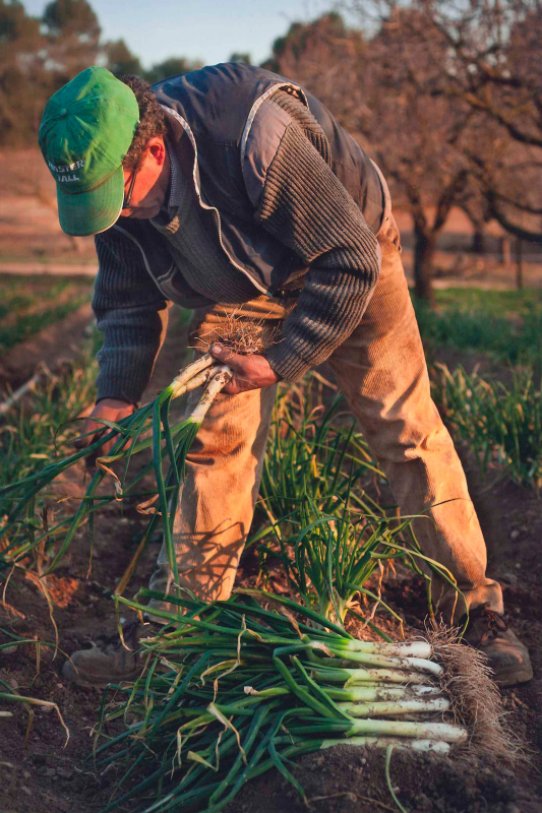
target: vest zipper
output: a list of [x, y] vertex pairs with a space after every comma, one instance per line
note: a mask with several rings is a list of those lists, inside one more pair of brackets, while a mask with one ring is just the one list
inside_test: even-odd
[[190, 127], [186, 121], [173, 109], [163, 106], [165, 110], [175, 118], [179, 122], [190, 139], [194, 152], [194, 160], [192, 176], [198, 201], [202, 209], [207, 210], [212, 212], [215, 220], [215, 224], [217, 228], [219, 243], [223, 251], [231, 264], [239, 271], [244, 274], [257, 289], [262, 293], [269, 295], [270, 291], [250, 274], [245, 268], [235, 261], [224, 245], [222, 238], [220, 215], [217, 208], [205, 203], [202, 198], [198, 179], [197, 148], [195, 139]]
[[[220, 214], [217, 208], [208, 204], [203, 201], [199, 184], [197, 157], [197, 146], [196, 141], [188, 122], [173, 109], [162, 105], [165, 111], [170, 114], [179, 122], [188, 136], [194, 149], [193, 180], [197, 198], [201, 208], [212, 212], [214, 217], [218, 233], [219, 243], [230, 263], [239, 271], [247, 277], [254, 286], [263, 294], [272, 295], [272, 292], [235, 260], [228, 251], [223, 243], [221, 225]], [[289, 83], [275, 83], [267, 91], [257, 98], [253, 104], [246, 122], [241, 141], [241, 162], [244, 157], [248, 137], [253, 121], [260, 106], [272, 93], [281, 88], [292, 89], [301, 95], [302, 100], [308, 108], [308, 103], [304, 93], [299, 86]], [[134, 243], [139, 249], [142, 255], [145, 267], [152, 280], [159, 286], [158, 282], [152, 271], [144, 250], [136, 238], [122, 227], [115, 225], [114, 227]]]

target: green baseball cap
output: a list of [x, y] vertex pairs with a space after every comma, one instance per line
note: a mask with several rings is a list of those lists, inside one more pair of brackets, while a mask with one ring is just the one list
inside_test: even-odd
[[60, 226], [66, 234], [84, 236], [99, 233], [113, 225], [121, 214], [124, 194], [124, 179], [122, 162], [130, 147], [139, 121], [139, 107], [133, 91], [105, 68], [95, 66], [84, 70], [56, 92], [49, 100], [44, 111], [39, 130], [39, 144], [46, 162], [56, 182]]

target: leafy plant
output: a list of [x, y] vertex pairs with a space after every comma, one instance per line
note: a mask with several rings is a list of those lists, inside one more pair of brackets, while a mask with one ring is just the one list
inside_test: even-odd
[[534, 373], [527, 371], [520, 371], [515, 374], [511, 385], [507, 386], [499, 381], [487, 380], [475, 373], [469, 376], [461, 366], [452, 372], [444, 365], [437, 365], [438, 373], [434, 382], [435, 396], [449, 422], [454, 434], [466, 442], [484, 471], [492, 464], [501, 465], [515, 481], [532, 487], [538, 490], [542, 484], [542, 388], [535, 382]]

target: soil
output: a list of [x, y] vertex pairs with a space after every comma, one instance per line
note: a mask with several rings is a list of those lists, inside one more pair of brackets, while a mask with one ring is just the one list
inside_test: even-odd
[[[31, 715], [20, 704], [4, 705], [14, 716], [0, 718], [0, 813], [97, 813], [109, 797], [113, 780], [107, 775], [96, 775], [89, 757], [101, 694], [73, 686], [60, 675], [63, 653], [76, 650], [84, 639], [116, 628], [111, 593], [129, 564], [142, 533], [143, 522], [133, 509], [105, 509], [97, 522], [92, 557], [84, 531], [76, 540], [65, 562], [47, 586], [55, 602], [54, 617], [59, 630], [60, 650], [36, 642], [54, 641], [54, 630], [44, 598], [33, 581], [14, 575], [7, 587], [0, 627], [37, 640], [8, 654], [0, 652], [0, 678], [21, 693], [57, 702], [70, 733], [69, 743], [54, 711], [34, 706]], [[448, 758], [394, 752], [391, 762], [391, 784], [404, 809], [413, 813], [537, 813], [542, 809], [542, 724], [538, 713], [542, 705], [542, 659], [538, 643], [542, 640], [542, 562], [538, 552], [542, 535], [541, 502], [532, 492], [504, 481], [489, 487], [474, 469], [467, 471], [488, 544], [491, 574], [503, 582], [508, 611], [518, 634], [531, 649], [536, 677], [528, 684], [501, 692], [509, 724], [526, 748], [529, 759], [514, 769], [473, 756]], [[304, 787], [312, 809], [328, 813], [374, 813], [397, 810], [385, 778], [383, 754], [368, 750], [344, 746], [302, 758], [292, 770]], [[300, 813], [307, 808], [291, 786], [276, 773], [269, 773], [245, 787], [229, 813]], [[425, 610], [418, 582], [397, 575], [386, 587], [386, 599], [400, 610], [410, 625], [420, 627]], [[183, 329], [176, 319], [173, 324], [146, 397], [151, 397], [182, 364]], [[127, 591], [131, 595], [147, 578], [158, 550], [158, 540], [152, 541], [145, 552]], [[240, 582], [251, 581], [253, 560], [250, 553], [240, 570]], [[74, 476], [73, 489], [77, 492], [85, 475], [83, 469]]]
[[[465, 760], [445, 758], [434, 755], [418, 755], [395, 751], [392, 755], [390, 773], [393, 790], [406, 810], [419, 813], [511, 813], [515, 810], [535, 812], [539, 807], [518, 807], [513, 775], [507, 770], [494, 771], [496, 767], [480, 763], [475, 768]], [[377, 813], [381, 811], [397, 811], [385, 778], [385, 755], [379, 751], [340, 745], [323, 753], [312, 754], [302, 759], [294, 773], [303, 786], [311, 809], [320, 813]], [[236, 802], [236, 813], [303, 813], [307, 808], [290, 784], [270, 774], [258, 781], [246, 786]]]
[[32, 272], [47, 270], [51, 265], [68, 263], [72, 264], [96, 266], [93, 237], [76, 238], [63, 234], [58, 222], [55, 184], [38, 149], [21, 150], [0, 152], [0, 186], [2, 193], [0, 200], [0, 262], [10, 267], [22, 261], [32, 261]]
[[81, 341], [92, 323], [94, 318], [90, 304], [83, 305], [60, 321], [43, 329], [25, 341], [18, 344], [4, 354], [0, 362], [0, 392], [12, 391], [26, 383], [38, 369], [47, 369], [53, 371], [61, 366], [64, 361], [75, 358], [80, 352]]

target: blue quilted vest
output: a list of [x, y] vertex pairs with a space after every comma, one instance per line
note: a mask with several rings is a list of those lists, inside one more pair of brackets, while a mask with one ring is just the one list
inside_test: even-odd
[[[307, 106], [322, 129], [327, 139], [325, 159], [362, 211], [369, 227], [376, 233], [382, 220], [384, 207], [382, 187], [375, 166], [359, 145], [337, 122], [324, 105], [296, 84], [264, 69], [239, 63], [226, 63], [207, 67], [159, 82], [152, 87], [158, 101], [174, 115], [172, 136], [178, 138], [187, 133], [194, 149], [194, 175], [199, 198], [204, 207], [215, 209], [215, 223], [217, 234], [234, 267], [246, 275], [260, 293], [277, 294], [292, 274], [300, 271], [299, 260], [291, 251], [280, 244], [254, 220], [254, 208], [247, 193], [242, 170], [243, 157], [253, 138], [252, 123], [263, 100], [280, 87], [298, 96]], [[166, 245], [158, 245], [156, 231], [147, 223], [121, 218], [117, 226], [142, 249], [149, 270], [156, 279], [171, 264]]]

